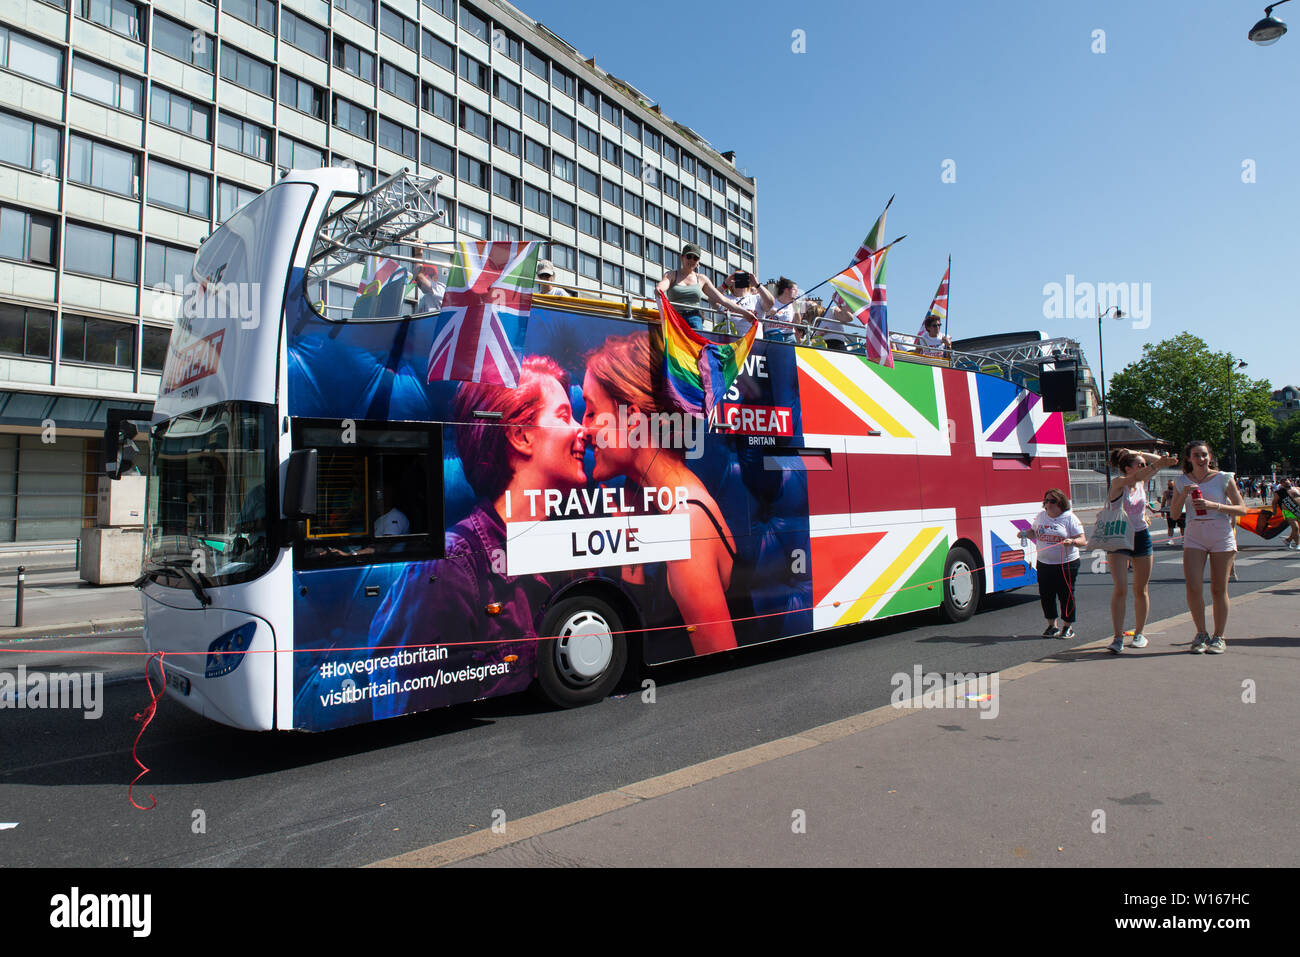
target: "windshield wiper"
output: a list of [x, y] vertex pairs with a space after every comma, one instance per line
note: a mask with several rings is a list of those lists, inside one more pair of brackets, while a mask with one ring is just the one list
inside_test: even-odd
[[183, 558], [171, 560], [156, 560], [146, 567], [145, 571], [134, 584], [137, 589], [150, 579], [151, 575], [163, 570], [177, 573], [186, 580], [194, 594], [205, 608], [213, 603], [211, 597], [207, 594], [195, 573], [189, 568], [189, 560]]

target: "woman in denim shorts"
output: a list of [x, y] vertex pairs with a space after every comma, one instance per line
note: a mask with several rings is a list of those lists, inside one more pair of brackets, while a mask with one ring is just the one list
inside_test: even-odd
[[1113, 640], [1108, 649], [1114, 654], [1120, 654], [1124, 647], [1124, 619], [1126, 610], [1129, 569], [1133, 571], [1135, 626], [1132, 648], [1144, 648], [1149, 643], [1142, 632], [1146, 622], [1149, 606], [1148, 584], [1153, 566], [1153, 547], [1146, 517], [1147, 505], [1145, 483], [1164, 466], [1177, 464], [1179, 458], [1118, 448], [1112, 454], [1110, 463], [1119, 469], [1119, 475], [1112, 479], [1109, 490], [1109, 500], [1112, 505], [1122, 500], [1125, 514], [1136, 531], [1133, 548], [1116, 550], [1110, 553], [1109, 566], [1114, 586], [1111, 598], [1111, 614], [1113, 626]]

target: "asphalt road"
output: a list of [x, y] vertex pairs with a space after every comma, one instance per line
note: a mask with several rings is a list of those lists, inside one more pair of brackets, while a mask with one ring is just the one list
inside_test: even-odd
[[[168, 699], [140, 743], [139, 756], [151, 769], [133, 793], [141, 805], [157, 797], [157, 809], [141, 812], [128, 803], [127, 786], [138, 771], [130, 753], [138, 725], [131, 719], [149, 701], [143, 682], [129, 681], [106, 684], [103, 717], [92, 721], [70, 711], [0, 710], [0, 866], [347, 866], [364, 864], [489, 826], [503, 814], [511, 820], [887, 704], [896, 672], [992, 672], [1059, 651], [1063, 643], [1039, 637], [1044, 625], [1035, 590], [988, 598], [979, 614], [961, 626], [942, 623], [932, 614], [909, 616], [651, 670], [654, 703], [637, 691], [586, 708], [561, 713], [521, 695], [318, 735], [241, 733], [202, 719]], [[1241, 532], [1240, 583], [1230, 587], [1235, 595], [1296, 577], [1300, 556]], [[1109, 575], [1090, 573], [1087, 559], [1078, 583], [1079, 643], [1109, 634]], [[1179, 550], [1160, 546], [1151, 586], [1152, 621], [1186, 611]]]

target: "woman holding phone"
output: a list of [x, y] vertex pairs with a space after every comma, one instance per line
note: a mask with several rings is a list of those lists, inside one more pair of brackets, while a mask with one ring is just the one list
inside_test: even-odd
[[1149, 609], [1148, 585], [1153, 565], [1153, 547], [1146, 517], [1147, 505], [1145, 484], [1161, 467], [1178, 463], [1178, 458], [1117, 448], [1112, 454], [1110, 463], [1118, 468], [1120, 474], [1111, 480], [1108, 500], [1113, 505], [1120, 502], [1131, 525], [1136, 530], [1133, 549], [1120, 549], [1110, 553], [1109, 566], [1113, 582], [1111, 612], [1114, 634], [1108, 651], [1119, 655], [1124, 649], [1124, 619], [1126, 610], [1129, 569], [1133, 572], [1135, 627], [1131, 647], [1139, 649], [1147, 646], [1148, 641], [1143, 632]]

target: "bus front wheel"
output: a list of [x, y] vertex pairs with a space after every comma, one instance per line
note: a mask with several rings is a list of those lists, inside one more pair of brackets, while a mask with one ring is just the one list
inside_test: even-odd
[[957, 545], [949, 551], [944, 566], [942, 613], [949, 622], [961, 622], [970, 619], [977, 609], [982, 588], [982, 577], [974, 558], [966, 548]]
[[595, 597], [575, 596], [559, 602], [549, 610], [543, 621], [540, 634], [546, 638], [539, 644], [537, 664], [537, 689], [546, 700], [559, 707], [572, 708], [598, 701], [607, 696], [617, 683], [627, 665], [627, 640], [621, 618], [608, 604]]

